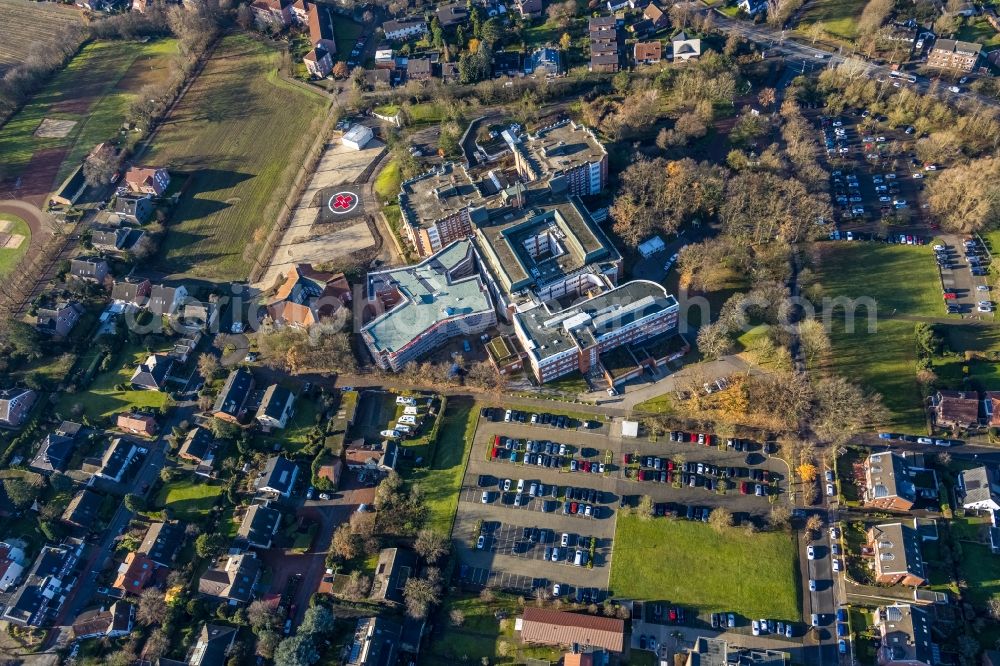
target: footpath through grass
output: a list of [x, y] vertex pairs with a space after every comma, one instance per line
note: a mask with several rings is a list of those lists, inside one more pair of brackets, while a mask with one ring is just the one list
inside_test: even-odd
[[411, 481], [420, 485], [428, 511], [426, 526], [443, 534], [450, 535], [458, 505], [459, 496], [479, 417], [478, 405], [471, 398], [463, 396], [455, 396], [449, 398], [440, 429], [434, 456], [429, 467], [416, 470]]
[[160, 256], [160, 266], [173, 277], [185, 276], [221, 280], [247, 279], [253, 260], [278, 216], [280, 204], [291, 185], [296, 171], [323, 118], [327, 103], [322, 97], [278, 78], [279, 52], [245, 36], [232, 35], [224, 38], [173, 114], [161, 128], [148, 154], [143, 157], [144, 163], [164, 165], [175, 172], [189, 174], [188, 189], [173, 212]]
[[634, 515], [619, 515], [615, 534], [610, 587], [614, 597], [662, 601], [697, 609], [698, 613], [723, 611], [736, 613], [745, 618], [764, 617], [795, 621], [800, 619], [800, 579], [797, 548], [793, 535], [785, 532], [768, 532], [749, 535], [736, 527], [719, 533], [703, 523], [662, 519], [643, 520]]

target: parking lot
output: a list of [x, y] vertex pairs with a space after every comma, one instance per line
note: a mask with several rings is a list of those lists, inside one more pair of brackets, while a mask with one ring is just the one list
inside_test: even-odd
[[[501, 412], [497, 421], [480, 419], [461, 495], [454, 533], [465, 581], [483, 585], [488, 580], [523, 589], [560, 585], [562, 595], [580, 589], [604, 591], [608, 585], [617, 511], [624, 505], [636, 506], [644, 494], [652, 498], [657, 516], [672, 512], [681, 518], [703, 519], [714, 507], [725, 506], [741, 521], [766, 519], [773, 503], [787, 490], [785, 462], [767, 455], [760, 443], [740, 442], [741, 451], [713, 437], [700, 444], [696, 434], [688, 441], [670, 441], [669, 435], [655, 442], [643, 437], [631, 439], [620, 436], [620, 422], [577, 424], [563, 429], [527, 422], [503, 422]], [[581, 565], [574, 564], [578, 550], [585, 552]], [[746, 494], [739, 489], [744, 481]]]
[[941, 276], [946, 313], [961, 315], [962, 317], [993, 318], [994, 305], [986, 277], [990, 260], [987, 250], [978, 239], [964, 240], [956, 236], [946, 236], [934, 248]]

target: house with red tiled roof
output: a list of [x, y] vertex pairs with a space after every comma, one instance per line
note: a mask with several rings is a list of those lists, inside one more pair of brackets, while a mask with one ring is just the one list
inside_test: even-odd
[[634, 49], [634, 59], [636, 64], [652, 64], [659, 63], [662, 59], [662, 43], [659, 41], [652, 41], [648, 42], [636, 42]]
[[333, 27], [333, 16], [329, 8], [325, 5], [319, 5], [309, 2], [306, 6], [307, 20], [311, 44], [315, 47], [320, 47], [331, 55], [336, 54], [337, 50]]
[[153, 415], [132, 413], [120, 413], [116, 420], [116, 427], [120, 430], [133, 434], [147, 436], [151, 436], [155, 434], [157, 430], [157, 423]]
[[668, 26], [669, 20], [667, 13], [654, 3], [650, 3], [643, 11], [643, 17], [651, 22], [656, 30], [662, 29]]
[[169, 172], [163, 168], [155, 167], [133, 166], [127, 172], [124, 180], [130, 191], [156, 195], [160, 196], [168, 189], [170, 182]]
[[522, 618], [518, 618], [517, 625], [521, 633], [523, 643], [569, 647], [576, 645], [585, 645], [595, 648], [601, 648], [611, 652], [622, 653], [624, 646], [624, 621], [619, 619], [603, 617], [593, 615], [538, 608], [525, 608]]
[[117, 577], [111, 586], [126, 593], [138, 595], [146, 586], [154, 573], [156, 566], [154, 562], [147, 557], [130, 551], [119, 568]]
[[302, 328], [307, 328], [325, 318], [333, 317], [343, 307], [351, 302], [350, 287], [343, 273], [328, 273], [315, 270], [310, 264], [298, 264], [291, 268], [284, 281], [268, 304], [267, 309], [268, 315], [273, 322]]
[[979, 422], [979, 404], [978, 393], [974, 391], [956, 391], [940, 390], [935, 395], [933, 400], [935, 420], [936, 425], [944, 427], [957, 428], [969, 428], [977, 426]]
[[255, 0], [251, 3], [250, 8], [258, 25], [265, 26], [270, 25], [282, 28], [287, 27], [293, 23], [293, 17], [291, 9], [292, 0]]

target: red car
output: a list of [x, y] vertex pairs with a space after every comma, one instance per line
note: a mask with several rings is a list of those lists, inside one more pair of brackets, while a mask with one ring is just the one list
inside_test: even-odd
[[496, 434], [494, 442], [494, 446], [499, 446], [501, 445], [500, 436]]
[[495, 447], [494, 446], [491, 452], [491, 458], [493, 459], [497, 458], [498, 452], [497, 448]]
[[672, 472], [675, 468], [675, 463], [671, 460], [667, 460], [667, 470]]
[[748, 482], [744, 481], [740, 483], [740, 493], [744, 495], [748, 494]]
[[571, 502], [570, 509], [571, 514], [576, 514], [578, 513], [579, 507], [578, 503], [574, 501], [575, 502]]
[[690, 442], [696, 442], [697, 440], [697, 434], [695, 433], [688, 433], [687, 436], [687, 441]]
[[588, 461], [581, 461], [580, 466], [583, 472], [590, 472], [590, 462]]
[[957, 299], [957, 294], [953, 292], [945, 292], [943, 295], [945, 300], [950, 300]]
[[631, 454], [627, 453], [623, 453], [623, 461], [626, 465], [630, 464], [631, 460]]
[[676, 609], [672, 608], [671, 608], [668, 613], [668, 618], [670, 622], [676, 622], [677, 620], [677, 613]]

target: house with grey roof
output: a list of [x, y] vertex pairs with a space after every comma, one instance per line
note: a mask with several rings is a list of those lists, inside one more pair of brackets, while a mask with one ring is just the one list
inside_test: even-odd
[[262, 564], [252, 551], [225, 555], [201, 575], [198, 588], [200, 594], [235, 604], [251, 602], [261, 574]]
[[243, 367], [235, 369], [231, 372], [216, 399], [213, 410], [213, 416], [222, 420], [237, 424], [244, 424], [247, 414], [246, 404], [254, 387], [254, 378], [250, 371]]
[[0, 426], [12, 428], [20, 427], [26, 419], [37, 398], [37, 394], [34, 390], [26, 388], [10, 388], [0, 390]]
[[83, 306], [75, 301], [65, 301], [50, 307], [42, 307], [37, 310], [36, 317], [36, 328], [41, 333], [57, 337], [66, 337], [76, 325], [84, 310]]
[[118, 196], [115, 202], [114, 210], [120, 217], [126, 220], [140, 224], [143, 224], [151, 219], [154, 209], [151, 195], [143, 196]]
[[293, 413], [295, 398], [294, 394], [288, 389], [277, 384], [273, 384], [267, 388], [256, 413], [256, 419], [264, 428], [279, 429], [285, 428]]
[[403, 589], [409, 577], [417, 572], [417, 561], [416, 556], [412, 551], [401, 548], [385, 548], [380, 551], [379, 558], [373, 577], [373, 585], [370, 597], [374, 600], [399, 604], [403, 603]]
[[935, 649], [931, 639], [932, 609], [904, 603], [898, 603], [878, 609], [874, 615], [874, 626], [877, 634], [880, 638], [877, 656], [879, 666], [930, 666], [936, 662], [934, 656]]
[[873, 525], [868, 531], [868, 544], [874, 555], [875, 581], [881, 584], [892, 585], [902, 585], [914, 587], [926, 584], [928, 576], [922, 554], [922, 537], [915, 524], [901, 522]]
[[167, 567], [172, 566], [184, 544], [185, 530], [183, 524], [175, 522], [161, 522], [153, 522], [149, 527], [137, 552], [144, 556], [157, 565]]
[[254, 504], [248, 509], [241, 522], [237, 535], [236, 544], [242, 548], [251, 547], [265, 549], [270, 548], [274, 537], [281, 523], [281, 513], [265, 504]]
[[273, 493], [283, 497], [288, 497], [293, 489], [298, 473], [298, 466], [283, 456], [273, 456], [268, 460], [264, 470], [259, 479], [257, 487], [259, 491]]
[[985, 465], [960, 472], [956, 490], [964, 508], [968, 510], [979, 510], [1000, 511], [1000, 471], [995, 467]]
[[71, 260], [69, 275], [74, 278], [87, 281], [99, 283], [103, 283], [109, 272], [109, 267], [107, 261], [100, 257], [79, 257]]
[[865, 506], [897, 511], [910, 511], [917, 499], [916, 487], [913, 480], [914, 472], [908, 460], [903, 456], [894, 452], [873, 453], [864, 461], [865, 485], [863, 492], [863, 502]]

